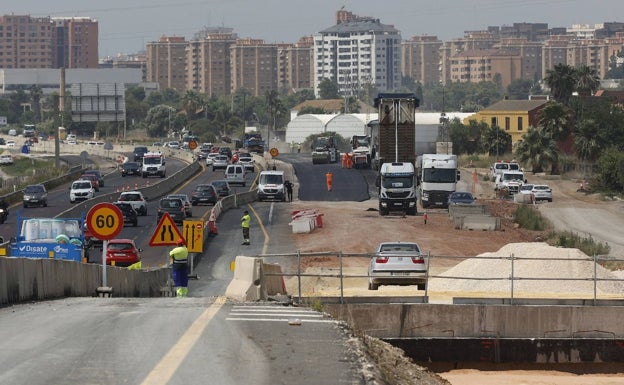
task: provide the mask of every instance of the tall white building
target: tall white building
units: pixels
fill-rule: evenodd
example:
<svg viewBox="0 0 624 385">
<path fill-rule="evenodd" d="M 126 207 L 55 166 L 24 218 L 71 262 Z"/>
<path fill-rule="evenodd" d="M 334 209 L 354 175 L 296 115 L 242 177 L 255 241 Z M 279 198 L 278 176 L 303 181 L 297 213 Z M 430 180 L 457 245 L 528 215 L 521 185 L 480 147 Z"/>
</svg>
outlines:
<svg viewBox="0 0 624 385">
<path fill-rule="evenodd" d="M 368 85 L 376 87 L 378 91 L 392 91 L 401 87 L 401 43 L 402 39 L 399 31 L 391 25 L 381 24 L 378 19 L 358 17 L 346 12 L 347 18 L 344 11 L 339 11 L 336 25 L 314 34 L 314 87 L 315 95 L 319 97 L 319 85 L 326 78 L 336 81 L 341 95 L 353 95 L 358 93 L 360 89 Z"/>
</svg>

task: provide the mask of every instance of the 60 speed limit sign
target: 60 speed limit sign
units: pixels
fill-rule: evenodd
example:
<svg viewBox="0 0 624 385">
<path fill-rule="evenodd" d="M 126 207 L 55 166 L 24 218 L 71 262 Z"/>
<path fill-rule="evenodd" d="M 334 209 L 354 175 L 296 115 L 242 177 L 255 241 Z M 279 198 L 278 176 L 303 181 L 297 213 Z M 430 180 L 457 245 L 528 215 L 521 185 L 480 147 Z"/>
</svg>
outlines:
<svg viewBox="0 0 624 385">
<path fill-rule="evenodd" d="M 120 209 L 116 206 L 110 203 L 100 203 L 93 206 L 89 211 L 86 218 L 86 223 L 88 230 L 92 233 L 94 237 L 100 240 L 110 240 L 116 237 L 121 231 L 123 229 L 124 221 L 123 215 Z"/>
</svg>

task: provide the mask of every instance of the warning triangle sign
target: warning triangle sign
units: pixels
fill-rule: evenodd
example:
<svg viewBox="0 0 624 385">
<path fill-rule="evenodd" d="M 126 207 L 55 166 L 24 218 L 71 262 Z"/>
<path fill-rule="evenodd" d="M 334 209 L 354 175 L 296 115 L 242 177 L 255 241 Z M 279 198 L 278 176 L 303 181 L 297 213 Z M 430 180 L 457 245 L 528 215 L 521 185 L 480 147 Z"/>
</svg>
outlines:
<svg viewBox="0 0 624 385">
<path fill-rule="evenodd" d="M 169 213 L 165 212 L 161 218 L 150 240 L 149 245 L 152 246 L 174 246 L 179 239 L 184 239 L 181 232 L 175 224 Z"/>
</svg>

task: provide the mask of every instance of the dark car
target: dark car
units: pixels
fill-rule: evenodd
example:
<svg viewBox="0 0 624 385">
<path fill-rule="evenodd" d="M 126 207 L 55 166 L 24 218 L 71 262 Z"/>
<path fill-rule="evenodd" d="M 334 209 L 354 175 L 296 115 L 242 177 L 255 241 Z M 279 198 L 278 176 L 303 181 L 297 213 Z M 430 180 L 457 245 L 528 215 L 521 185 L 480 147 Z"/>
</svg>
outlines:
<svg viewBox="0 0 624 385">
<path fill-rule="evenodd" d="M 159 201 L 157 216 L 159 222 L 161 218 L 165 212 L 169 214 L 174 222 L 180 224 L 186 219 L 186 209 L 183 201 L 179 198 L 164 198 Z"/>
<path fill-rule="evenodd" d="M 120 169 L 121 167 L 121 173 L 122 177 L 124 177 L 128 175 L 136 175 L 141 176 L 141 170 L 142 166 L 141 163 L 137 162 L 126 162 L 122 164 L 121 163 Z"/>
<path fill-rule="evenodd" d="M 133 153 L 133 159 L 136 163 L 137 161 L 141 162 L 143 159 L 144 154 L 148 152 L 149 151 L 147 147 L 145 146 L 138 146 L 134 148 Z"/>
<path fill-rule="evenodd" d="M 201 184 L 196 186 L 191 195 L 191 204 L 194 206 L 202 203 L 205 204 L 216 204 L 218 199 L 217 192 L 215 188 L 212 184 Z"/>
<path fill-rule="evenodd" d="M 471 205 L 469 204 L 474 204 L 475 199 L 474 198 L 471 193 L 467 192 L 454 192 L 449 195 L 448 203 L 449 205 L 466 204 Z"/>
<path fill-rule="evenodd" d="M 211 182 L 211 183 L 215 188 L 219 197 L 223 197 L 227 196 L 231 194 L 231 188 L 229 182 L 226 180 L 215 180 Z"/>
<path fill-rule="evenodd" d="M 219 153 L 220 155 L 224 155 L 228 157 L 228 159 L 231 159 L 232 157 L 232 151 L 230 147 L 220 147 L 219 149 Z"/>
<path fill-rule="evenodd" d="M 119 208 L 123 215 L 124 221 L 124 225 L 128 225 L 130 224 L 135 227 L 138 225 L 138 214 L 130 203 L 122 202 L 114 202 L 114 205 Z"/>
<path fill-rule="evenodd" d="M 97 176 L 99 187 L 104 187 L 104 179 L 102 174 L 100 170 L 88 170 L 83 172 L 85 173 L 83 174 L 93 174 Z"/>
<path fill-rule="evenodd" d="M 23 207 L 26 208 L 30 206 L 40 206 L 47 207 L 47 190 L 43 184 L 37 184 L 35 185 L 28 185 L 24 190 L 23 203 Z"/>
</svg>

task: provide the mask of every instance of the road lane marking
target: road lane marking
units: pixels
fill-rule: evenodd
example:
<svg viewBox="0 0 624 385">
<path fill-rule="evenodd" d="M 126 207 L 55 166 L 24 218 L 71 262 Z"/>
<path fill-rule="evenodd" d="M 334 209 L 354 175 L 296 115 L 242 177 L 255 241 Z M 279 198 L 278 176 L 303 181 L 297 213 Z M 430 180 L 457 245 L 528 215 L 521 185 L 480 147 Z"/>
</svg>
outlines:
<svg viewBox="0 0 624 385">
<path fill-rule="evenodd" d="M 270 238 L 262 221 L 260 217 L 251 204 L 248 204 L 248 208 L 252 211 L 257 221 L 264 236 L 263 248 L 262 249 L 262 254 L 267 254 L 269 243 Z"/>
<path fill-rule="evenodd" d="M 202 313 L 191 325 L 177 342 L 158 363 L 141 383 L 141 385 L 166 385 L 176 371 L 180 366 L 197 341 L 198 341 L 208 324 L 226 302 L 226 297 L 218 297 L 213 304 Z"/>
</svg>

